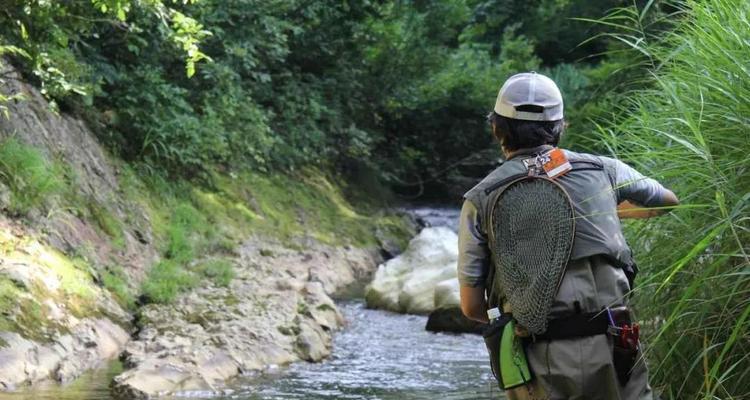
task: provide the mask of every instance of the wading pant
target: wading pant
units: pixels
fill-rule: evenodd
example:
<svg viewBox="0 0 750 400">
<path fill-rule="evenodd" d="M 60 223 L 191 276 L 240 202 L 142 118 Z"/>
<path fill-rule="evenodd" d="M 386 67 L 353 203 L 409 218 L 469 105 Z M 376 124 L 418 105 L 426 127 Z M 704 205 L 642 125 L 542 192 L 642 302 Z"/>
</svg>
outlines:
<svg viewBox="0 0 750 400">
<path fill-rule="evenodd" d="M 561 400 L 653 400 L 653 395 L 648 380 L 647 368 L 642 360 L 637 363 L 627 384 L 620 387 L 612 360 L 613 339 L 603 334 L 596 336 L 530 343 L 527 349 L 527 359 L 535 377 L 530 396 L 526 387 L 506 391 L 510 400 L 540 399 Z M 625 305 L 630 289 L 623 271 L 612 265 L 606 258 L 595 256 L 588 258 L 570 261 L 552 307 L 552 312 L 559 316 L 568 315 L 574 312 L 576 302 L 584 313 L 597 312 L 608 306 L 613 307 Z"/>
<path fill-rule="evenodd" d="M 636 365 L 629 380 L 625 386 L 620 386 L 612 361 L 612 339 L 604 334 L 588 337 L 550 341 L 542 341 L 530 344 L 527 350 L 527 357 L 535 378 L 530 390 L 525 386 L 505 392 L 509 400 L 545 399 L 557 400 L 653 400 L 653 395 L 648 382 L 648 372 L 645 364 L 641 359 Z"/>
</svg>

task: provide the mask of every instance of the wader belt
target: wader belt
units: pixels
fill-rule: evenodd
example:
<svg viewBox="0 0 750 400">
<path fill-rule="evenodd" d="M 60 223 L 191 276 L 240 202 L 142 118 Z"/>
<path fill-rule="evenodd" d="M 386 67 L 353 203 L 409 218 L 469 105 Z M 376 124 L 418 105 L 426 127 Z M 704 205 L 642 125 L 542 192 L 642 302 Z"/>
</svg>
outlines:
<svg viewBox="0 0 750 400">
<path fill-rule="evenodd" d="M 605 334 L 608 332 L 609 320 L 606 311 L 584 314 L 574 314 L 570 316 L 554 319 L 548 321 L 548 327 L 545 333 L 539 335 L 535 335 L 529 339 L 538 341 L 541 340 L 554 340 L 567 339 Z M 620 311 L 614 317 L 618 323 L 631 323 L 628 311 Z"/>
</svg>

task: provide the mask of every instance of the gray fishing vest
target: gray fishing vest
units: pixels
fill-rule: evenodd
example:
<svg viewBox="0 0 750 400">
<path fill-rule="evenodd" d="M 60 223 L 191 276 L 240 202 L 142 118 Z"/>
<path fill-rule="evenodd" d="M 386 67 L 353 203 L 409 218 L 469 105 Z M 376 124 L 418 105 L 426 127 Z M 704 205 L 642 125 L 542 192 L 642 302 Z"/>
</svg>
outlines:
<svg viewBox="0 0 750 400">
<path fill-rule="evenodd" d="M 564 150 L 567 157 L 573 168 L 568 173 L 555 179 L 565 190 L 571 198 L 576 217 L 576 231 L 570 259 L 575 260 L 596 255 L 603 255 L 612 261 L 617 267 L 624 268 L 631 266 L 633 262 L 631 252 L 623 235 L 617 211 L 617 200 L 614 188 L 616 180 L 615 172 L 606 166 L 597 156 Z M 529 174 L 523 160 L 545 152 L 553 147 L 546 145 L 520 152 L 497 168 L 478 184 L 464 195 L 465 199 L 471 201 L 478 211 L 480 218 L 480 228 L 485 235 L 490 231 L 488 226 L 492 204 L 493 194 L 516 179 Z"/>
</svg>

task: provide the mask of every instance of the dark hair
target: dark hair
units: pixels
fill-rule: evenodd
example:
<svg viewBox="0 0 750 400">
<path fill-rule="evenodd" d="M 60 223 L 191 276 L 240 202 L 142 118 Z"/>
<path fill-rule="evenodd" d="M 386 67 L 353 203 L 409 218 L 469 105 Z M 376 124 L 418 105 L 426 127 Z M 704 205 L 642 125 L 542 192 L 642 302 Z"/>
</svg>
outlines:
<svg viewBox="0 0 750 400">
<path fill-rule="evenodd" d="M 494 133 L 496 138 L 506 150 L 513 151 L 525 148 L 531 148 L 547 144 L 557 146 L 565 127 L 564 119 L 553 121 L 531 121 L 508 118 L 500 115 L 493 111 L 487 117 L 489 123 L 495 126 Z"/>
</svg>

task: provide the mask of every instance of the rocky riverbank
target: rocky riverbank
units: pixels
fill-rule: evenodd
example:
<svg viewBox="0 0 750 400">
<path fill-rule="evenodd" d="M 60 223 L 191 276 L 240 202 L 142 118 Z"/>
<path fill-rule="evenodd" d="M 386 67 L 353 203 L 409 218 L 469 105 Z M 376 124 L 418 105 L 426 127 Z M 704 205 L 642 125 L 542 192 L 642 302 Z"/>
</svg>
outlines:
<svg viewBox="0 0 750 400">
<path fill-rule="evenodd" d="M 331 353 L 331 334 L 342 326 L 343 320 L 331 297 L 344 288 L 368 280 L 381 260 L 378 249 L 338 248 L 312 242 L 305 244 L 304 250 L 293 250 L 265 239 L 253 238 L 242 244 L 236 259 L 236 277 L 227 288 L 208 286 L 197 289 L 179 298 L 173 305 L 149 305 L 141 311 L 140 331 L 125 349 L 126 372 L 115 378 L 115 392 L 128 398 L 145 398 L 152 395 L 195 391 L 221 393 L 227 380 L 237 375 L 298 361 L 320 361 Z"/>
<path fill-rule="evenodd" d="M 66 114 L 53 112 L 50 105 L 37 89 L 24 83 L 22 77 L 4 62 L 5 69 L 0 72 L 6 78 L 0 86 L 2 93 L 20 95 L 24 100 L 8 103 L 8 116 L 0 116 L 0 149 L 2 156 L 0 167 L 0 317 L 0 391 L 10 390 L 48 380 L 67 382 L 119 355 L 130 336 L 132 316 L 102 284 L 103 278 L 115 264 L 132 287 L 138 283 L 158 256 L 147 211 L 132 199 L 122 195 L 121 170 L 109 157 L 94 135 L 83 122 Z"/>
<path fill-rule="evenodd" d="M 116 357 L 123 358 L 125 371 L 114 379 L 113 390 L 123 398 L 142 398 L 177 392 L 222 392 L 228 379 L 238 375 L 296 361 L 319 361 L 330 354 L 331 334 L 344 323 L 331 297 L 367 283 L 383 258 L 400 252 L 416 227 L 404 214 L 383 209 L 378 203 L 351 205 L 333 176 L 312 169 L 293 176 L 213 171 L 203 182 L 173 181 L 168 177 L 144 173 L 108 153 L 86 123 L 63 112 L 55 112 L 36 88 L 26 84 L 10 66 L 0 73 L 9 78 L 0 87 L 3 93 L 22 94 L 23 100 L 7 104 L 9 118 L 0 117 L 0 327 L 0 391 L 13 391 L 43 382 L 68 382 Z"/>
</svg>

